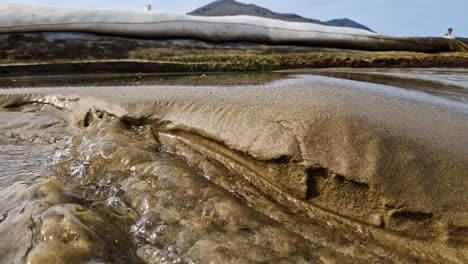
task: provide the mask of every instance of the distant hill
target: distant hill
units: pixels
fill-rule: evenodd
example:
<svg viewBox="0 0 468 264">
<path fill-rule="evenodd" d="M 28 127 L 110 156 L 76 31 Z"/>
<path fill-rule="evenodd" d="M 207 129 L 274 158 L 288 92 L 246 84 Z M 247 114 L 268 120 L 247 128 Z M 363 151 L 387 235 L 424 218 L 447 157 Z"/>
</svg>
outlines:
<svg viewBox="0 0 468 264">
<path fill-rule="evenodd" d="M 343 27 L 348 27 L 366 30 L 369 31 L 374 32 L 374 31 L 367 27 L 361 24 L 347 18 L 342 18 L 344 19 L 335 19 L 324 22 L 324 24 L 332 26 Z"/>
<path fill-rule="evenodd" d="M 290 14 L 278 13 L 262 7 L 252 4 L 246 4 L 238 2 L 234 0 L 218 0 L 188 13 L 189 15 L 198 16 L 222 16 L 245 15 L 262 17 L 287 21 L 312 23 L 326 25 L 342 27 L 349 27 L 373 31 L 367 27 L 352 20 L 346 18 L 344 19 L 336 19 L 324 22 L 316 19 L 305 18 L 296 14 Z"/>
<path fill-rule="evenodd" d="M 211 3 L 193 11 L 187 14 L 197 16 L 221 16 L 244 15 L 255 16 L 289 21 L 302 22 L 308 22 L 313 23 L 322 24 L 322 22 L 318 20 L 304 18 L 298 15 L 294 14 L 285 14 L 277 13 L 265 8 L 256 5 L 250 4 L 246 4 L 242 3 L 232 0 L 220 0 Z"/>
</svg>

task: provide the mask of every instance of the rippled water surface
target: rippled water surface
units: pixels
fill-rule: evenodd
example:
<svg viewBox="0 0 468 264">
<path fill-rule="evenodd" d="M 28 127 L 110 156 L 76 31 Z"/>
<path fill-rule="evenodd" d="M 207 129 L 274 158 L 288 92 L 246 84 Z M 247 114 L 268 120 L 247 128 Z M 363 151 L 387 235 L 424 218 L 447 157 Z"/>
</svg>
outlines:
<svg viewBox="0 0 468 264">
<path fill-rule="evenodd" d="M 315 219 L 299 207 L 287 206 L 266 195 L 259 184 L 242 178 L 234 163 L 222 163 L 208 159 L 200 149 L 192 148 L 189 143 L 195 141 L 202 145 L 203 140 L 181 134 L 159 131 L 149 124 L 125 120 L 95 112 L 80 129 L 65 111 L 41 104 L 26 105 L 0 110 L 0 263 L 393 263 L 436 262 L 437 258 L 420 248 L 408 248 L 405 242 L 378 240 L 357 225 L 351 227 L 335 220 Z M 51 79 L 9 80 L 8 87 L 34 86 L 76 84 L 77 80 Z M 132 85 L 161 83 L 161 77 L 133 77 L 129 79 L 105 79 L 104 84 L 125 83 Z M 219 84 L 219 77 L 194 76 L 166 80 L 171 83 L 200 84 Z M 258 75 L 251 78 L 232 77 L 230 84 L 240 84 L 269 81 L 279 76 Z M 266 170 L 283 168 L 279 160 L 277 164 L 261 165 Z M 294 205 L 295 200 L 285 196 L 285 200 Z M 86 84 L 94 84 L 101 81 L 94 79 Z M 214 143 L 205 143 L 213 149 Z M 229 155 L 219 151 L 218 156 Z"/>
<path fill-rule="evenodd" d="M 420 69 L 359 69 L 344 68 L 340 69 L 328 69 L 308 70 L 304 72 L 320 75 L 358 81 L 381 84 L 387 85 L 407 90 L 421 92 L 457 101 L 468 102 L 468 70 L 464 69 L 444 69 L 440 68 Z"/>
</svg>

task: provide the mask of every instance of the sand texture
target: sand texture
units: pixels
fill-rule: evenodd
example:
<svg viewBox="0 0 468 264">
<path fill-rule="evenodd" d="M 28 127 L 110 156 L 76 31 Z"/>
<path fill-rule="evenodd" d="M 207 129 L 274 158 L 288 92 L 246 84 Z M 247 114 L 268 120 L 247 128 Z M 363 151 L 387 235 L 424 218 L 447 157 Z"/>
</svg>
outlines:
<svg viewBox="0 0 468 264">
<path fill-rule="evenodd" d="M 170 146 L 184 145 L 210 160 L 216 160 L 254 182 L 268 194 L 287 206 L 300 208 L 316 216 L 341 219 L 350 225 L 362 225 L 382 236 L 397 236 L 426 241 L 430 244 L 458 249 L 467 245 L 466 234 L 468 226 L 468 183 L 467 179 L 468 163 L 468 107 L 464 104 L 417 93 L 407 93 L 384 86 L 318 77 L 305 76 L 291 80 L 285 80 L 262 86 L 224 87 L 176 87 L 162 86 L 133 88 L 119 87 L 67 89 L 14 89 L 1 91 L 0 104 L 4 107 L 39 102 L 62 108 L 74 114 L 77 125 L 85 127 L 101 116 L 110 115 L 130 124 L 150 124 L 160 141 Z M 178 149 L 183 154 L 189 152 Z"/>
</svg>

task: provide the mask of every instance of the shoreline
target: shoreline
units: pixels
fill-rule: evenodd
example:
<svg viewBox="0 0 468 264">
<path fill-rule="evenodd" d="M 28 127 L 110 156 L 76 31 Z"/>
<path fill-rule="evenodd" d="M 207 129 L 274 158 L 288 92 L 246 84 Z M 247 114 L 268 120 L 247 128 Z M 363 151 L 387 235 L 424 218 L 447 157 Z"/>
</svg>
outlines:
<svg viewBox="0 0 468 264">
<path fill-rule="evenodd" d="M 13 76 L 71 74 L 120 73 L 182 73 L 237 72 L 263 72 L 287 70 L 297 70 L 333 68 L 453 68 L 463 68 L 468 66 L 468 53 L 418 54 L 396 53 L 311 53 L 307 54 L 265 55 L 204 56 L 171 57 L 153 61 L 151 55 L 135 55 L 135 59 L 121 59 L 54 61 L 25 62 L 17 61 L 4 62 L 0 64 L 0 77 Z"/>
<path fill-rule="evenodd" d="M 126 38 L 92 34 L 64 32 L 43 32 L 41 33 L 22 33 L 0 34 L 0 75 L 7 75 L 50 74 L 109 72 L 129 73 L 138 72 L 232 72 L 271 71 L 310 68 L 337 68 L 341 67 L 364 68 L 376 68 L 457 67 L 468 67 L 468 52 L 427 53 L 405 52 L 372 52 L 314 47 L 283 45 L 276 46 L 247 43 L 214 43 L 185 39 L 161 39 L 155 40 Z"/>
</svg>

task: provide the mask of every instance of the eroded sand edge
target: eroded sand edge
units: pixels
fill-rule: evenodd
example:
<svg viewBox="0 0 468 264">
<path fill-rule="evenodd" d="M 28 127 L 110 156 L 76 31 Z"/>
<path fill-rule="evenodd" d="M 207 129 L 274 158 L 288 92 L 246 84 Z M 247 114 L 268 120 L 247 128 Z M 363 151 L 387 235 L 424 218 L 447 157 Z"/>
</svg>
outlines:
<svg viewBox="0 0 468 264">
<path fill-rule="evenodd" d="M 439 253 L 450 251 L 455 256 L 452 260 L 465 258 L 467 211 L 467 187 L 466 174 L 468 170 L 467 139 L 467 107 L 444 99 L 418 94 L 401 94 L 383 86 L 333 80 L 328 78 L 304 76 L 293 80 L 281 81 L 262 86 L 228 87 L 138 87 L 59 89 L 26 89 L 1 91 L 0 104 L 5 107 L 36 102 L 50 104 L 73 113 L 78 126 L 85 127 L 95 120 L 111 114 L 126 123 L 151 125 L 153 133 L 167 150 L 179 154 L 189 160 L 200 154 L 204 159 L 218 162 L 248 179 L 280 203 L 304 211 L 311 217 L 338 221 L 337 225 L 347 225 L 354 228 L 361 228 L 385 239 L 400 237 L 415 247 L 431 246 Z"/>
</svg>

